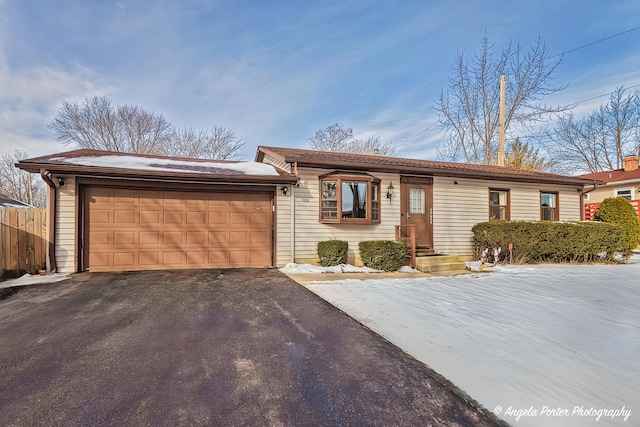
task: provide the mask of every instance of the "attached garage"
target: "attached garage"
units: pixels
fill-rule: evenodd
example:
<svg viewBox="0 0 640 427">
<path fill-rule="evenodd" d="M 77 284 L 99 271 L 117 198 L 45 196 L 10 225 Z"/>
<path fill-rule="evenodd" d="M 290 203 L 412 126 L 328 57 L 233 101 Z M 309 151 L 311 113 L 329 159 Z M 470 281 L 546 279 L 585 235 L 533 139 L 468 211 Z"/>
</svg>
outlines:
<svg viewBox="0 0 640 427">
<path fill-rule="evenodd" d="M 273 265 L 273 192 L 191 192 L 99 187 L 90 186 L 84 188 L 85 208 L 87 212 L 84 229 L 86 251 L 83 259 L 88 261 L 86 269 L 92 271 L 139 270 L 187 268 L 246 267 L 267 267 Z"/>
<path fill-rule="evenodd" d="M 31 172 L 39 172 L 49 187 L 48 204 L 50 238 L 49 255 L 49 270 L 61 272 L 94 271 L 119 271 L 198 268 L 275 267 L 277 233 L 275 212 L 278 195 L 297 182 L 297 177 L 274 166 L 253 162 L 213 161 L 88 150 L 76 150 L 22 161 L 16 166 Z"/>
</svg>

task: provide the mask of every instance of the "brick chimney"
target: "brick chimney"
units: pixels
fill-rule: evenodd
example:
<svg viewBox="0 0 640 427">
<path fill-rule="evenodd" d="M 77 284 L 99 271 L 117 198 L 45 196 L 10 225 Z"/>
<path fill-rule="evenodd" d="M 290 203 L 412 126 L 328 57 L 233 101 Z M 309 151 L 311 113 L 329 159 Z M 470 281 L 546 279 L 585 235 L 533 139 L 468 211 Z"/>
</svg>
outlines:
<svg viewBox="0 0 640 427">
<path fill-rule="evenodd" d="M 624 166 L 624 171 L 627 172 L 634 171 L 638 169 L 639 167 L 639 157 L 637 156 L 628 156 L 623 158 Z"/>
</svg>

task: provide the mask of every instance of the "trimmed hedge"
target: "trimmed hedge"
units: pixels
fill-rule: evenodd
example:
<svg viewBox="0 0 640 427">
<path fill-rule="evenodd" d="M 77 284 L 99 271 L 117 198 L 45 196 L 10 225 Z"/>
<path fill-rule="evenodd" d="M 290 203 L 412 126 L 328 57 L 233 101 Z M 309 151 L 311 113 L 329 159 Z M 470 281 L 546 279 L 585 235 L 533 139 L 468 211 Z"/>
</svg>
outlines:
<svg viewBox="0 0 640 427">
<path fill-rule="evenodd" d="M 322 266 L 333 266 L 347 263 L 348 253 L 348 242 L 341 240 L 332 240 L 318 242 L 317 247 L 317 252 Z"/>
<path fill-rule="evenodd" d="M 387 271 L 395 271 L 402 267 L 405 263 L 408 250 L 406 243 L 389 240 L 370 240 L 368 241 L 361 241 L 359 244 L 360 257 L 364 265 L 371 268 Z"/>
<path fill-rule="evenodd" d="M 575 262 L 614 261 L 615 253 L 621 253 L 625 256 L 629 255 L 635 246 L 631 248 L 624 232 L 624 227 L 617 224 L 588 222 L 583 223 L 529 222 L 519 221 L 512 222 L 485 222 L 474 225 L 472 229 L 476 255 L 479 255 L 483 248 L 502 247 L 501 258 L 506 260 L 509 256 L 508 250 L 509 244 L 513 243 L 513 262 L 520 263 L 550 263 Z"/>
<path fill-rule="evenodd" d="M 625 227 L 631 248 L 634 249 L 640 242 L 640 221 L 637 213 L 633 206 L 623 197 L 616 197 L 614 198 L 607 198 L 599 205 L 594 214 L 594 220 L 599 221 L 618 224 Z"/>
</svg>

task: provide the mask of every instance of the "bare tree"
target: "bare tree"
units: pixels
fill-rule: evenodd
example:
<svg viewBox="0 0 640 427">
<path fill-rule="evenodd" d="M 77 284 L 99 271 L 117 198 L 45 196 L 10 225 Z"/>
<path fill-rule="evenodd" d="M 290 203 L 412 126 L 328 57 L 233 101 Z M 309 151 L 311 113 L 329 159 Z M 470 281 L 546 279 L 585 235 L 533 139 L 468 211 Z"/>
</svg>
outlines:
<svg viewBox="0 0 640 427">
<path fill-rule="evenodd" d="M 507 45 L 501 52 L 496 53 L 486 34 L 481 44 L 469 61 L 463 53 L 459 53 L 448 80 L 448 88 L 442 90 L 438 100 L 434 106 L 439 115 L 439 123 L 444 133 L 444 142 L 438 146 L 439 156 L 445 160 L 462 161 L 473 163 L 491 164 L 496 162 L 497 146 L 497 136 L 499 128 L 499 81 L 501 74 L 507 77 L 505 118 L 506 137 L 510 138 L 525 129 L 529 130 L 535 124 L 549 119 L 552 115 L 566 110 L 566 107 L 544 105 L 542 99 L 565 88 L 552 86 L 551 81 L 562 58 L 552 61 L 545 44 L 539 37 L 527 52 L 519 43 Z"/>
<path fill-rule="evenodd" d="M 395 154 L 395 146 L 391 143 L 383 143 L 380 137 L 373 135 L 365 140 L 360 140 L 354 139 L 352 128 L 343 128 L 340 124 L 336 123 L 325 128 L 317 130 L 313 136 L 309 138 L 311 148 L 315 150 L 335 152 L 346 152 L 364 154 L 378 154 L 390 156 Z"/>
<path fill-rule="evenodd" d="M 580 119 L 576 119 L 572 114 L 559 119 L 554 129 L 548 136 L 551 141 L 548 150 L 553 160 L 559 163 L 563 171 L 587 170 L 593 172 L 617 169 L 622 167 L 624 156 L 634 154 L 640 154 L 640 95 L 638 91 L 626 96 L 624 88 L 618 88 L 612 93 L 608 102 L 589 114 Z"/>
<path fill-rule="evenodd" d="M 243 148 L 245 144 L 243 138 L 236 135 L 235 131 L 224 127 L 216 126 L 209 130 L 201 129 L 197 130 L 190 127 L 179 129 L 174 129 L 171 134 L 170 141 L 165 150 L 165 154 L 178 157 L 202 158 L 220 160 L 230 159 L 236 157 Z"/>
<path fill-rule="evenodd" d="M 353 133 L 352 128 L 343 128 L 340 124 L 336 123 L 321 129 L 317 130 L 313 136 L 309 138 L 311 148 L 314 150 L 338 152 L 347 152 L 353 142 Z"/>
<path fill-rule="evenodd" d="M 378 154 L 388 156 L 392 156 L 395 154 L 396 148 L 392 143 L 386 143 L 382 142 L 380 136 L 373 135 L 365 140 L 354 140 L 350 150 L 350 152 L 358 153 L 363 154 Z"/>
<path fill-rule="evenodd" d="M 46 207 L 46 189 L 43 181 L 38 177 L 34 178 L 32 174 L 15 167 L 15 163 L 29 157 L 27 153 L 16 150 L 14 155 L 3 155 L 0 164 L 0 193 L 15 199 L 29 204 L 36 207 Z"/>
<path fill-rule="evenodd" d="M 171 125 L 163 116 L 152 113 L 135 106 L 125 105 L 114 106 L 107 98 L 100 96 L 87 98 L 81 103 L 64 101 L 54 120 L 48 125 L 56 134 L 56 139 L 66 145 L 73 145 L 79 148 L 83 148 L 135 153 L 161 154 L 165 145 L 168 143 L 171 129 Z"/>
<path fill-rule="evenodd" d="M 509 144 L 505 157 L 505 166 L 519 169 L 541 171 L 546 171 L 551 169 L 554 165 L 553 161 L 548 161 L 544 156 L 540 154 L 539 149 L 532 146 L 527 142 L 523 143 L 518 136 L 514 141 Z"/>
</svg>

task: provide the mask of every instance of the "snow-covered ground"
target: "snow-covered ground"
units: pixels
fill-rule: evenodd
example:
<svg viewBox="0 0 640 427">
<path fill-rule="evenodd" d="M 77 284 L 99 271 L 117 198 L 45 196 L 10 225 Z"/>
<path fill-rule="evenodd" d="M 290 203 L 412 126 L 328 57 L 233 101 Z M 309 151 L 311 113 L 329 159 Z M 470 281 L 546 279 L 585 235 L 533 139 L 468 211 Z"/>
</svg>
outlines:
<svg viewBox="0 0 640 427">
<path fill-rule="evenodd" d="M 545 265 L 497 267 L 492 274 L 481 273 L 444 278 L 343 280 L 309 283 L 310 289 L 446 377 L 486 407 L 511 424 L 522 426 L 640 425 L 640 256 L 635 255 L 630 265 Z"/>
<path fill-rule="evenodd" d="M 57 274 L 42 275 L 44 276 L 27 274 L 15 279 L 9 279 L 4 281 L 0 281 L 0 289 L 4 288 L 20 286 L 26 286 L 38 284 L 52 283 L 67 279 L 69 274 L 55 273 Z"/>
</svg>

